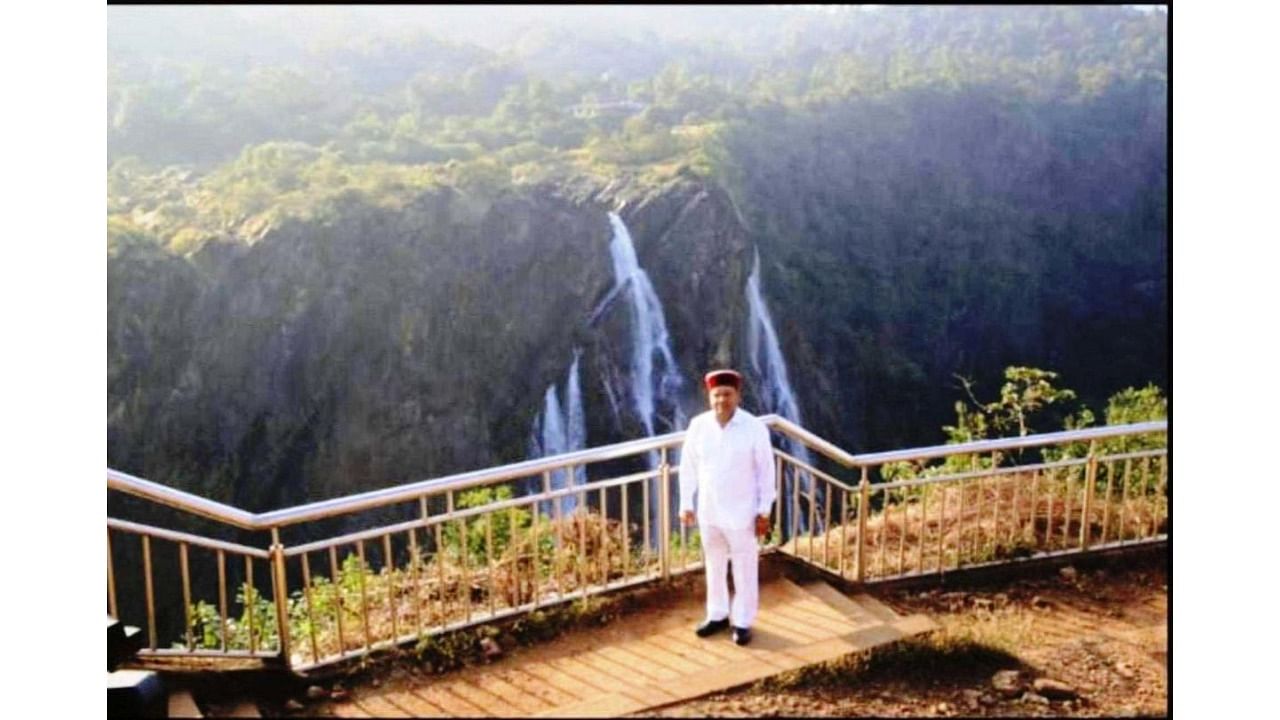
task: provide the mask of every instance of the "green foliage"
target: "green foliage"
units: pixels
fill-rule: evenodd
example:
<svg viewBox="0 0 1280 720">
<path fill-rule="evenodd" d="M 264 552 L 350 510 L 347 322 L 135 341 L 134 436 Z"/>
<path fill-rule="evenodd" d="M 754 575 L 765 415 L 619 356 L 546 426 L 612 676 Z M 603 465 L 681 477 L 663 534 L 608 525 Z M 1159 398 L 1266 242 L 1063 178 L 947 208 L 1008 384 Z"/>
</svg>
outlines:
<svg viewBox="0 0 1280 720">
<path fill-rule="evenodd" d="M 994 430 L 1002 437 L 1007 436 L 1015 429 L 1019 438 L 1035 431 L 1029 423 L 1032 418 L 1050 405 L 1074 400 L 1077 396 L 1073 390 L 1055 388 L 1052 383 L 1058 377 L 1057 373 L 1036 368 L 1009 366 L 1004 371 L 1005 383 L 1001 386 L 999 399 L 979 405 L 972 395 L 972 381 L 960 378 L 976 407 L 974 411 L 967 411 L 961 402 L 956 404 L 957 425 L 943 427 L 950 444 L 985 439 L 989 428 Z"/>
<path fill-rule="evenodd" d="M 948 444 L 958 444 L 995 437 L 1009 437 L 1014 429 L 1020 437 L 1032 432 L 1050 432 L 1057 428 L 1042 427 L 1034 430 L 1031 423 L 1041 424 L 1042 415 L 1053 405 L 1062 405 L 1075 400 L 1076 394 L 1072 389 L 1055 387 L 1058 373 L 1031 367 L 1011 366 L 1004 370 L 1005 381 L 998 399 L 982 403 L 972 394 L 973 382 L 960 378 L 969 400 L 955 403 L 956 424 L 942 427 Z M 1126 388 L 1112 395 L 1108 400 L 1105 415 L 1106 425 L 1117 425 L 1164 419 L 1167 414 L 1167 402 L 1158 386 L 1149 384 L 1141 389 Z M 887 481 L 944 475 L 991 467 L 1004 458 L 987 456 L 972 457 L 959 455 L 946 457 L 943 463 L 927 467 L 920 463 L 900 462 L 887 464 L 881 469 L 882 477 Z M 1096 442 L 1097 453 L 1107 455 L 1165 447 L 1165 439 L 1159 432 L 1147 435 L 1105 439 Z M 1045 462 L 1084 457 L 1089 453 L 1089 443 L 1070 443 L 1059 447 L 1044 448 L 1042 452 Z M 1093 425 L 1095 416 L 1087 406 L 1082 405 L 1062 419 L 1062 430 L 1082 429 Z M 1005 430 L 1003 434 L 988 435 L 991 428 Z"/>
<path fill-rule="evenodd" d="M 486 542 L 492 525 L 493 557 L 501 557 L 507 553 L 513 536 L 513 529 L 517 532 L 529 528 L 532 521 L 531 513 L 523 507 L 510 511 L 498 511 L 466 519 L 466 551 L 471 563 L 482 564 L 486 561 Z M 460 492 L 456 501 L 456 508 L 460 510 L 479 507 L 514 498 L 513 489 L 508 485 L 493 486 Z M 447 522 L 442 530 L 442 543 L 453 557 L 461 558 L 463 543 L 462 529 L 459 522 Z M 548 538 L 543 540 L 544 545 L 549 542 Z M 548 534 L 544 529 L 544 536 Z"/>
</svg>

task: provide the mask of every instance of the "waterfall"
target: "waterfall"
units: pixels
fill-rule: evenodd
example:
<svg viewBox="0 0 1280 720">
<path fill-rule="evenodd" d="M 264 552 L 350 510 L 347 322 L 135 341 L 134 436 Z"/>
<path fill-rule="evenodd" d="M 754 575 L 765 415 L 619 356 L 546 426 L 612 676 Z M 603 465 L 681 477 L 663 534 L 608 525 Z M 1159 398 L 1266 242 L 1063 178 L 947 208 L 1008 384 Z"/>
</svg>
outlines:
<svg viewBox="0 0 1280 720">
<path fill-rule="evenodd" d="M 613 231 L 610 249 L 615 277 L 615 287 L 600 305 L 596 314 L 601 313 L 616 300 L 625 299 L 630 311 L 631 361 L 629 371 L 629 387 L 632 410 L 641 423 L 647 436 L 685 429 L 686 418 L 679 404 L 679 394 L 684 382 L 675 363 L 662 305 L 646 272 L 640 267 L 631 236 L 623 221 L 615 212 L 608 215 Z M 653 528 L 659 527 L 658 504 L 660 478 L 656 478 L 650 482 L 651 501 L 648 513 Z M 659 458 L 657 452 L 650 452 L 647 459 L 651 470 L 659 466 Z M 667 461 L 674 466 L 679 460 L 673 452 Z M 673 502 L 671 511 L 673 520 L 678 509 Z M 658 538 L 655 532 L 650 541 L 656 543 Z"/>
<path fill-rule="evenodd" d="M 579 375 L 580 349 L 575 349 L 574 357 L 565 382 L 566 388 L 564 404 L 560 401 L 555 382 L 548 387 L 544 395 L 543 409 L 535 419 L 530 444 L 530 454 L 535 457 L 545 457 L 585 449 L 585 421 Z M 551 476 L 551 486 L 552 490 L 581 485 L 586 481 L 585 467 L 575 467 L 572 478 L 563 469 L 552 471 Z M 562 513 L 572 512 L 576 506 L 576 497 L 567 496 L 561 499 L 560 508 Z M 530 479 L 530 492 L 541 492 L 541 479 Z M 543 512 L 549 511 L 551 503 L 543 503 Z"/>
<path fill-rule="evenodd" d="M 640 266 L 629 231 L 619 216 L 612 212 L 608 214 L 614 232 L 610 247 L 615 277 L 615 287 L 609 296 L 620 293 L 626 300 L 630 310 L 631 328 L 631 362 L 629 382 L 632 409 L 644 428 L 647 437 L 655 435 L 659 431 L 658 421 L 663 419 L 664 431 L 683 430 L 685 418 L 678 401 L 683 382 L 674 360 L 662 305 L 647 274 Z M 656 455 L 650 458 L 650 467 L 657 467 Z M 601 310 L 614 299 L 609 297 L 601 305 Z"/>
<path fill-rule="evenodd" d="M 775 413 L 797 424 L 802 424 L 798 404 L 790 384 L 785 360 L 761 290 L 759 249 L 754 254 L 753 268 L 747 283 L 747 301 L 749 309 L 747 340 L 750 369 L 754 377 L 754 386 L 759 393 L 762 414 Z M 791 519 L 792 505 L 787 501 L 793 494 L 786 490 L 788 482 L 784 480 L 784 490 L 778 501 L 782 510 L 784 528 L 798 527 L 802 532 L 807 529 L 807 513 L 802 511 L 799 518 Z M 813 465 L 811 456 L 806 446 L 783 435 L 783 443 L 788 453 L 808 464 Z M 808 494 L 812 480 L 807 472 L 794 472 L 795 479 L 799 480 L 801 493 Z"/>
</svg>

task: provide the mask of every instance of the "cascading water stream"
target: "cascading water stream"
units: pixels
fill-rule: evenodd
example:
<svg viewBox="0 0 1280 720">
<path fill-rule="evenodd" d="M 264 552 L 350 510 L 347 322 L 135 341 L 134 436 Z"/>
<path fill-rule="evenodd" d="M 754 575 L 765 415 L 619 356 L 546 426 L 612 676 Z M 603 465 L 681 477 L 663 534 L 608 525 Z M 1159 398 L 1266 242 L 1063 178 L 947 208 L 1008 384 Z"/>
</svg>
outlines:
<svg viewBox="0 0 1280 720">
<path fill-rule="evenodd" d="M 615 299 L 625 299 L 630 311 L 631 366 L 629 370 L 629 393 L 633 411 L 643 427 L 647 436 L 684 429 L 686 418 L 679 404 L 679 394 L 684 382 L 675 363 L 662 305 L 647 274 L 640 266 L 629 231 L 617 213 L 610 212 L 608 216 L 613 230 L 610 248 L 615 277 L 615 287 L 600 308 L 599 313 Z M 658 479 L 651 482 L 650 521 L 657 527 Z M 651 470 L 659 465 L 657 452 L 649 454 L 648 460 Z M 674 466 L 678 459 L 670 456 L 667 461 Z"/>
<path fill-rule="evenodd" d="M 585 449 L 585 421 L 579 375 L 580 350 L 575 348 L 574 357 L 565 382 L 566 388 L 565 399 L 562 405 L 555 383 L 549 386 L 544 395 L 543 409 L 535 419 L 530 445 L 531 455 L 535 457 L 544 457 Z M 575 467 L 571 478 L 564 468 L 550 473 L 551 489 L 555 490 L 586 483 L 585 467 Z M 560 509 L 562 513 L 572 512 L 576 507 L 576 498 L 571 495 L 561 498 Z M 530 491 L 537 492 L 541 490 L 541 480 L 535 479 L 530 481 Z M 543 503 L 542 511 L 550 510 L 550 503 Z"/>
<path fill-rule="evenodd" d="M 797 424 L 802 424 L 798 404 L 788 378 L 786 363 L 761 290 L 760 262 L 757 248 L 754 256 L 753 267 L 746 289 L 749 312 L 747 332 L 747 341 L 750 366 L 760 398 L 762 414 L 775 413 Z M 801 532 L 808 529 L 807 515 L 803 510 L 798 518 L 791 518 L 792 503 L 787 501 L 793 494 L 786 489 L 790 481 L 799 481 L 801 494 L 809 495 L 812 479 L 807 472 L 793 471 L 792 478 L 784 483 L 783 495 L 777 501 L 782 511 L 783 532 L 798 527 Z M 784 435 L 783 441 L 788 453 L 806 463 L 812 465 L 811 455 L 804 445 Z M 815 500 L 821 505 L 821 497 Z"/>
</svg>

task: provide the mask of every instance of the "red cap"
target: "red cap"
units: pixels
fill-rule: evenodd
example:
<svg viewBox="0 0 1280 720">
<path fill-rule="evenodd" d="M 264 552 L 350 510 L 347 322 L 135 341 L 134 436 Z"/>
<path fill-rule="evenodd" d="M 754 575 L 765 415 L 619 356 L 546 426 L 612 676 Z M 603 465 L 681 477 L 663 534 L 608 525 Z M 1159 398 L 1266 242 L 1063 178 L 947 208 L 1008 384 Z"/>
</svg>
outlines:
<svg viewBox="0 0 1280 720">
<path fill-rule="evenodd" d="M 704 381 L 705 387 L 709 390 L 719 386 L 729 386 L 734 388 L 740 390 L 742 385 L 742 377 L 740 373 L 730 369 L 722 369 L 709 372 L 704 376 Z"/>
</svg>

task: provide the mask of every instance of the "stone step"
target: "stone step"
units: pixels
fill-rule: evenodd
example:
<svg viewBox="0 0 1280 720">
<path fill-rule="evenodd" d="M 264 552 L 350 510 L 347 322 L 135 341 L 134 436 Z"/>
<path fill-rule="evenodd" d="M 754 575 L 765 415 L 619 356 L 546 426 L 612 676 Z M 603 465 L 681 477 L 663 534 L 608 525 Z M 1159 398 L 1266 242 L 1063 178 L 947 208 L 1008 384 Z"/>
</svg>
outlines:
<svg viewBox="0 0 1280 720">
<path fill-rule="evenodd" d="M 937 630 L 939 626 L 927 616 L 922 614 L 902 616 L 874 597 L 865 593 L 857 593 L 851 596 L 843 593 L 838 589 L 822 580 L 797 586 L 802 590 L 836 610 L 854 619 L 882 623 L 908 636 L 927 633 Z"/>
</svg>

